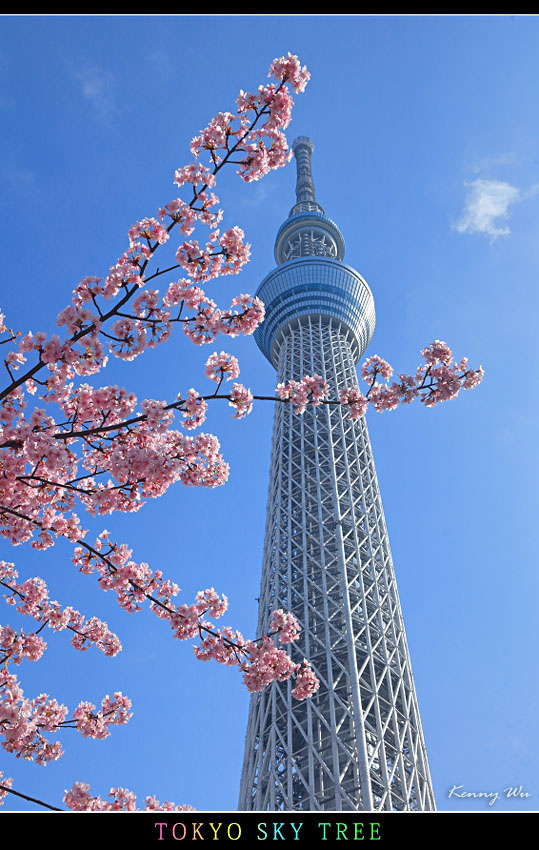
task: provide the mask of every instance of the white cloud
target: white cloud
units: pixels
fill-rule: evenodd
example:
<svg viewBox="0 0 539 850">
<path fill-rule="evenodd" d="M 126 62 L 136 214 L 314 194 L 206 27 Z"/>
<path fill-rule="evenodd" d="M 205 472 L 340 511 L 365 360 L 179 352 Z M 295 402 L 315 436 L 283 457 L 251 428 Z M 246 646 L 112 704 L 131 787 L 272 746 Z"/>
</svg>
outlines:
<svg viewBox="0 0 539 850">
<path fill-rule="evenodd" d="M 489 170 L 495 167 L 503 166 L 516 165 L 518 162 L 517 156 L 513 153 L 506 153 L 498 156 L 485 157 L 478 162 L 473 169 L 474 172 L 479 173 Z"/>
<path fill-rule="evenodd" d="M 536 195 L 539 191 L 539 182 L 531 185 L 529 189 L 524 193 L 523 198 L 523 199 L 527 199 Z"/>
<path fill-rule="evenodd" d="M 521 200 L 521 193 L 519 189 L 506 182 L 489 179 L 479 178 L 471 182 L 464 183 L 468 190 L 463 212 L 459 220 L 453 225 L 454 229 L 461 233 L 477 233 L 487 235 L 493 242 L 497 237 L 507 235 L 511 232 L 508 226 L 499 226 L 503 221 L 508 219 L 508 210 L 511 205 Z"/>
<path fill-rule="evenodd" d="M 82 87 L 82 93 L 85 98 L 90 101 L 100 119 L 105 120 L 112 116 L 116 111 L 114 105 L 113 95 L 114 85 L 114 76 L 109 72 L 103 70 L 96 66 L 87 66 L 76 70 L 75 75 Z"/>
</svg>

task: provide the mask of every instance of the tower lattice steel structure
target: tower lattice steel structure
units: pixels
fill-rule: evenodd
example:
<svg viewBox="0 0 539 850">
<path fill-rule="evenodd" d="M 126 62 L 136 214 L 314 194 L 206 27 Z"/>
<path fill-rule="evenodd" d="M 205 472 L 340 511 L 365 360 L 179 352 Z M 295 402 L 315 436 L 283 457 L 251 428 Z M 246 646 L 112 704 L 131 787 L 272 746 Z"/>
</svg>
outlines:
<svg viewBox="0 0 539 850">
<path fill-rule="evenodd" d="M 300 702 L 291 697 L 292 683 L 277 683 L 251 698 L 239 806 L 243 810 L 433 810 L 435 804 L 388 537 L 365 417 L 352 422 L 340 406 L 309 406 L 303 416 L 294 415 L 291 405 L 277 404 L 275 414 L 258 634 L 265 634 L 271 611 L 280 608 L 293 612 L 302 626 L 301 640 L 294 645 L 312 664 L 322 684 L 315 696 Z M 339 230 L 316 201 L 311 171 L 312 140 L 300 136 L 293 145 L 297 166 L 296 203 L 277 235 L 275 249 L 277 268 L 265 278 L 257 292 L 266 305 L 266 319 L 254 335 L 258 345 L 277 370 L 280 383 L 318 373 L 329 382 L 332 397 L 337 397 L 343 386 L 357 384 L 356 365 L 372 337 L 375 322 L 374 299 L 365 279 L 343 261 L 345 243 Z"/>
</svg>

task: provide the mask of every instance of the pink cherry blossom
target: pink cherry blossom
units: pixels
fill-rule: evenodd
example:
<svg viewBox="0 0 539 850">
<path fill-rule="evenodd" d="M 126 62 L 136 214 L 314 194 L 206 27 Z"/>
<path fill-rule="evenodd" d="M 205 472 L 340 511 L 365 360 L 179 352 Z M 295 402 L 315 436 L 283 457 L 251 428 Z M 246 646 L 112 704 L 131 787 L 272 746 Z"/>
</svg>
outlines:
<svg viewBox="0 0 539 850">
<path fill-rule="evenodd" d="M 279 641 L 283 643 L 291 643 L 298 639 L 300 628 L 299 623 L 293 615 L 280 609 L 273 612 L 269 624 L 269 628 L 270 632 L 276 631 L 279 632 Z"/>
<path fill-rule="evenodd" d="M 320 684 L 319 681 L 307 660 L 304 660 L 303 664 L 296 676 L 295 685 L 291 692 L 296 699 L 301 700 L 309 697 L 318 690 Z"/>
<path fill-rule="evenodd" d="M 251 391 L 239 383 L 234 383 L 229 395 L 229 405 L 235 408 L 235 412 L 232 418 L 239 419 L 243 418 L 250 413 L 252 409 L 253 397 Z"/>
<path fill-rule="evenodd" d="M 305 376 L 300 382 L 292 380 L 286 384 L 279 384 L 276 388 L 276 392 L 279 398 L 284 401 L 291 401 L 294 407 L 294 412 L 299 415 L 304 413 L 308 404 L 318 406 L 322 401 L 328 397 L 329 391 L 327 382 L 319 375 Z"/>
<path fill-rule="evenodd" d="M 270 67 L 269 76 L 273 76 L 290 82 L 293 88 L 296 93 L 303 92 L 310 78 L 310 74 L 307 70 L 306 66 L 302 67 L 297 56 L 288 53 L 287 57 L 281 57 L 274 60 Z"/>
<path fill-rule="evenodd" d="M 5 777 L 2 771 L 0 771 L 0 786 L 4 786 L 0 788 L 0 804 L 2 804 L 9 793 L 8 789 L 12 787 L 13 781 L 11 777 Z"/>
<path fill-rule="evenodd" d="M 130 245 L 133 246 L 140 237 L 145 238 L 149 241 L 155 241 L 162 244 L 168 240 L 169 236 L 166 229 L 160 222 L 153 218 L 146 218 L 132 225 L 129 231 L 129 237 Z"/>
<path fill-rule="evenodd" d="M 136 804 L 136 795 L 127 789 L 121 787 L 111 788 L 108 795 L 110 801 L 104 800 L 98 795 L 94 796 L 90 795 L 90 786 L 86 783 L 77 781 L 69 791 L 65 791 L 63 801 L 71 811 L 137 811 Z M 184 804 L 179 806 L 166 800 L 162 805 L 154 796 L 147 796 L 145 800 L 144 811 L 170 811 L 187 812 L 196 811 L 193 807 Z"/>
<path fill-rule="evenodd" d="M 341 405 L 349 405 L 349 418 L 354 419 L 361 418 L 365 413 L 368 407 L 368 402 L 357 386 L 343 388 L 340 395 Z"/>
<path fill-rule="evenodd" d="M 393 370 L 389 363 L 376 355 L 373 355 L 365 360 L 362 366 L 361 372 L 363 379 L 369 382 L 373 381 L 379 375 L 387 381 L 392 376 Z"/>
<path fill-rule="evenodd" d="M 260 643 L 247 642 L 248 661 L 241 666 L 244 671 L 243 680 L 249 692 L 257 692 L 262 690 L 273 681 L 285 681 L 295 672 L 296 666 L 284 650 L 278 649 L 270 638 L 264 637 Z"/>
<path fill-rule="evenodd" d="M 194 429 L 203 423 L 205 419 L 207 408 L 207 404 L 204 400 L 200 398 L 198 392 L 192 388 L 188 391 L 187 398 L 182 402 L 183 416 L 183 420 L 182 424 L 185 429 Z"/>
<path fill-rule="evenodd" d="M 452 359 L 452 352 L 446 343 L 439 340 L 436 340 L 420 352 L 422 356 L 428 364 L 433 365 L 439 362 L 448 365 Z"/>
<path fill-rule="evenodd" d="M 206 375 L 209 379 L 220 383 L 226 375 L 227 381 L 238 377 L 240 370 L 238 360 L 233 356 L 222 351 L 219 355 L 216 352 L 209 357 L 206 363 Z"/>
</svg>

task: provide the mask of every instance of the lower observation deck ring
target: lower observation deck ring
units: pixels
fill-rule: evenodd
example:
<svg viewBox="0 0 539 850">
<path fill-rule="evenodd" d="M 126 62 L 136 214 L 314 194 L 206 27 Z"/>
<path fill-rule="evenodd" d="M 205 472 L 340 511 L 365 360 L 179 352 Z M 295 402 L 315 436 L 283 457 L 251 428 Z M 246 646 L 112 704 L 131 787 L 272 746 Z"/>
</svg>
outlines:
<svg viewBox="0 0 539 850">
<path fill-rule="evenodd" d="M 356 270 L 339 260 L 328 257 L 304 257 L 291 260 L 277 267 L 264 280 L 255 294 L 265 303 L 266 318 L 253 335 L 260 349 L 271 363 L 277 368 L 276 349 L 285 327 L 304 316 L 325 316 L 340 322 L 350 340 L 356 363 L 365 350 L 373 334 L 375 325 L 374 297 L 367 283 Z"/>
</svg>

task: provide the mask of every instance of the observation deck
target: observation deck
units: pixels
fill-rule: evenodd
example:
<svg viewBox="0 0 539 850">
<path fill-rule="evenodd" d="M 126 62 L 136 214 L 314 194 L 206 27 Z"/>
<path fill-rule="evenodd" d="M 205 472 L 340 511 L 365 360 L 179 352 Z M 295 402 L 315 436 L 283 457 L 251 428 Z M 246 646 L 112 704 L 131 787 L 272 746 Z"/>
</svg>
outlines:
<svg viewBox="0 0 539 850">
<path fill-rule="evenodd" d="M 297 165 L 296 202 L 277 234 L 275 245 L 275 258 L 278 266 L 264 278 L 256 293 L 265 304 L 266 318 L 254 333 L 255 341 L 268 360 L 277 368 L 279 349 L 288 328 L 297 326 L 303 316 L 320 316 L 339 321 L 342 334 L 349 340 L 355 362 L 358 362 L 373 335 L 375 324 L 374 298 L 366 281 L 355 269 L 343 262 L 345 246 L 343 237 L 336 223 L 329 218 L 316 199 L 311 167 L 311 156 L 315 146 L 308 137 L 300 136 L 292 143 Z"/>
</svg>

